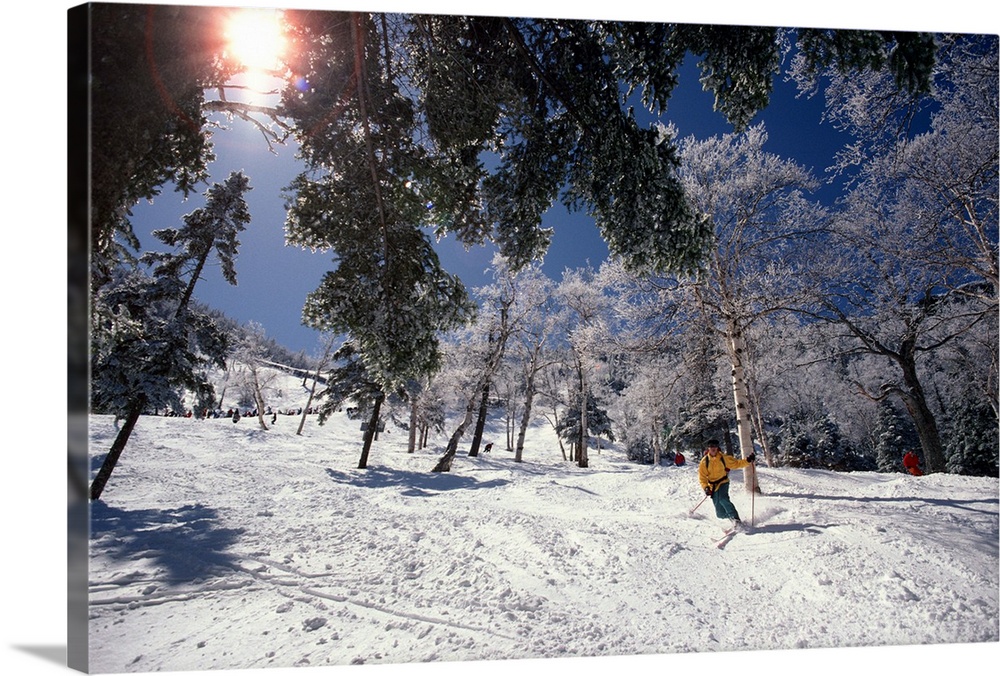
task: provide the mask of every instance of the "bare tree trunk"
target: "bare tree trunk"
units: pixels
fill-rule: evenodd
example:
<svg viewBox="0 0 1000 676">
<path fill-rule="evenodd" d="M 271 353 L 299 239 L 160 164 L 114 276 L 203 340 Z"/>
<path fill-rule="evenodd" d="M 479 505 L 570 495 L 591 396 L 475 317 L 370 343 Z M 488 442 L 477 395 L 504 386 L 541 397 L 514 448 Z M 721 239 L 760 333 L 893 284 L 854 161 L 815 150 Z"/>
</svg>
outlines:
<svg viewBox="0 0 1000 676">
<path fill-rule="evenodd" d="M 318 381 L 314 378 L 313 382 L 307 402 L 303 408 L 296 434 L 301 435 L 310 407 L 314 397 Z"/>
<path fill-rule="evenodd" d="M 475 429 L 471 447 L 469 453 L 469 457 L 478 457 L 479 450 L 481 443 L 486 420 L 488 411 L 488 403 L 490 386 L 488 381 L 484 386 Z"/>
<path fill-rule="evenodd" d="M 308 399 L 302 413 L 296 434 L 301 435 L 306 419 L 309 410 L 311 406 L 322 370 L 327 365 L 333 344 L 333 337 L 331 336 L 327 341 L 324 347 L 324 352 L 317 365 Z M 306 376 L 304 373 L 303 380 L 303 387 L 305 386 Z"/>
<path fill-rule="evenodd" d="M 375 399 L 371 416 L 363 438 L 363 448 L 358 467 L 358 469 L 366 469 L 370 450 L 378 424 L 381 405 L 384 399 L 384 394 L 379 393 Z"/>
<path fill-rule="evenodd" d="M 520 423 L 515 446 L 515 462 L 523 462 L 523 455 L 524 443 L 527 429 L 530 423 L 535 392 L 534 379 L 534 371 L 529 372 L 526 388 L 524 410 Z"/>
<path fill-rule="evenodd" d="M 658 431 L 660 424 L 659 420 L 654 418 L 652 432 L 653 444 L 653 465 L 658 467 L 661 463 L 662 452 L 660 438 Z"/>
<path fill-rule="evenodd" d="M 265 411 L 265 407 L 260 376 L 261 366 L 256 357 L 250 357 L 245 362 L 249 378 L 243 381 L 244 395 L 248 395 L 253 401 L 257 419 L 262 430 L 266 431 L 269 429 L 264 419 Z"/>
<path fill-rule="evenodd" d="M 759 399 L 755 397 L 752 409 L 753 411 L 754 426 L 764 452 L 765 461 L 769 466 L 773 466 L 773 453 L 769 439 L 764 426 L 763 417 L 759 403 Z"/>
<path fill-rule="evenodd" d="M 476 407 L 474 397 L 468 401 L 465 416 L 450 438 L 444 455 L 439 460 L 432 471 L 435 472 L 450 472 L 457 449 L 458 444 L 467 426 L 471 423 L 474 411 Z"/>
<path fill-rule="evenodd" d="M 516 405 L 510 400 L 505 408 L 507 414 L 505 417 L 505 439 L 506 445 L 505 447 L 508 452 L 513 451 L 515 447 L 515 421 L 517 416 Z"/>
<path fill-rule="evenodd" d="M 482 392 L 484 397 L 488 397 L 488 386 L 495 374 L 503 358 L 508 336 L 507 313 L 507 306 L 501 309 L 501 321 L 499 336 L 495 342 L 491 333 L 489 342 L 493 346 L 476 386 L 472 389 L 473 395 L 468 399 L 465 416 L 462 422 L 454 432 L 449 440 L 445 453 L 434 467 L 432 472 L 446 472 L 450 471 L 457 450 L 457 446 L 472 418 L 476 405 L 476 400 L 478 393 Z"/>
<path fill-rule="evenodd" d="M 252 379 L 253 390 L 253 394 L 256 405 L 257 413 L 257 417 L 261 428 L 265 431 L 269 430 L 264 418 L 264 402 L 258 376 L 258 366 L 255 364 L 250 367 Z"/>
<path fill-rule="evenodd" d="M 546 419 L 551 427 L 555 430 L 557 430 L 557 426 L 555 421 L 559 420 L 557 405 L 553 400 L 551 414 L 547 412 L 542 414 Z M 569 461 L 570 459 L 567 455 L 566 449 L 562 438 L 557 431 L 556 438 L 564 461 Z"/>
<path fill-rule="evenodd" d="M 409 425 L 408 448 L 408 454 L 413 454 L 416 449 L 418 430 L 418 397 L 412 394 L 411 399 Z"/>
<path fill-rule="evenodd" d="M 129 410 L 122 426 L 98 473 L 92 483 L 90 490 L 90 498 L 92 502 L 99 499 L 125 447 L 137 421 L 145 405 L 145 396 L 140 396 L 133 404 Z"/>
<path fill-rule="evenodd" d="M 904 351 L 899 361 L 903 374 L 905 388 L 898 388 L 897 392 L 907 409 L 914 423 L 922 449 L 928 473 L 943 472 L 947 469 L 943 445 L 934 415 L 929 406 L 916 370 L 915 360 Z"/>
</svg>

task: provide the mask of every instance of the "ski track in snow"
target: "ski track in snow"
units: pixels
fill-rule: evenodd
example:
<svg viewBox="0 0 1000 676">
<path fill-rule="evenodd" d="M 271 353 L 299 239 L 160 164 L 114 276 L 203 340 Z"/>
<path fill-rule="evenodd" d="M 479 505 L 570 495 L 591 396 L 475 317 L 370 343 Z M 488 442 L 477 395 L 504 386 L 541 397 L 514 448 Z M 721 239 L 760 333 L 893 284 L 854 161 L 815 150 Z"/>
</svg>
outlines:
<svg viewBox="0 0 1000 676">
<path fill-rule="evenodd" d="M 269 432 L 255 422 L 142 417 L 103 497 L 92 509 L 89 600 L 92 671 L 108 672 L 412 662 L 998 641 L 998 507 L 996 479 L 935 475 L 916 480 L 903 475 L 851 474 L 759 467 L 762 494 L 753 499 L 754 530 L 736 535 L 721 551 L 712 544 L 723 534 L 709 502 L 687 515 L 700 498 L 695 466 L 654 468 L 626 463 L 614 449 L 591 449 L 589 469 L 564 462 L 551 432 L 537 427 L 520 465 L 497 444 L 490 455 L 456 457 L 452 473 L 430 473 L 444 445 L 407 455 L 405 433 L 390 428 L 374 446 L 367 470 L 355 470 L 360 452 L 359 423 L 338 415 L 322 428 L 310 417 L 302 436 L 295 436 L 298 416 L 282 416 Z M 90 433 L 94 472 L 116 433 L 111 417 L 92 416 Z M 742 473 L 734 471 L 732 495 L 746 522 L 751 520 L 751 498 L 741 489 Z"/>
</svg>

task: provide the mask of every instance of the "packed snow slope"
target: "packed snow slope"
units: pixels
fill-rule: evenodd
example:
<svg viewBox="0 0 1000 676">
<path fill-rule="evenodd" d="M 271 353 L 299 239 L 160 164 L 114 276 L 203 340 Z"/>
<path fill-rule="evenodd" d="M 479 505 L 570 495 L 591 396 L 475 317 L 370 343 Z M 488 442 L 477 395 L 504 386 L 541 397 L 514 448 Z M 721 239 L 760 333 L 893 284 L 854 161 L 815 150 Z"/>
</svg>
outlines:
<svg viewBox="0 0 1000 676">
<path fill-rule="evenodd" d="M 321 427 L 311 415 L 297 436 L 298 416 L 282 415 L 266 432 L 253 420 L 142 417 L 101 500 L 92 505 L 89 587 L 90 669 L 101 673 L 541 658 L 998 641 L 998 481 L 994 478 L 833 472 L 759 467 L 762 496 L 743 492 L 740 472 L 732 473 L 734 503 L 755 528 L 717 549 L 721 526 L 708 501 L 688 515 L 701 498 L 694 461 L 682 467 L 631 465 L 616 448 L 590 449 L 590 468 L 580 468 L 564 460 L 556 439 L 544 421 L 533 427 L 520 464 L 506 451 L 502 426 L 488 428 L 493 453 L 471 458 L 460 452 L 450 473 L 432 473 L 451 426 L 424 450 L 406 453 L 407 434 L 389 425 L 374 445 L 367 470 L 357 469 L 361 438 L 358 421 L 339 413 Z M 89 424 L 93 472 L 117 433 L 112 417 L 92 416 Z"/>
</svg>

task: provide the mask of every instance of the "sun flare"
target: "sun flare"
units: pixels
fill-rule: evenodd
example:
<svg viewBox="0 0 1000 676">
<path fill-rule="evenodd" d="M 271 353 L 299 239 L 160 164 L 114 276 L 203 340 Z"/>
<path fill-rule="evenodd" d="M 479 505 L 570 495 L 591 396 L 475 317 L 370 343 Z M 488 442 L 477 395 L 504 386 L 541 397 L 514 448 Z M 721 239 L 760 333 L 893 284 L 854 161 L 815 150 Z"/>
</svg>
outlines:
<svg viewBox="0 0 1000 676">
<path fill-rule="evenodd" d="M 286 45 L 283 31 L 281 10 L 248 8 L 235 11 L 228 19 L 225 30 L 225 37 L 228 45 L 227 54 L 250 70 L 266 71 L 276 69 Z"/>
</svg>

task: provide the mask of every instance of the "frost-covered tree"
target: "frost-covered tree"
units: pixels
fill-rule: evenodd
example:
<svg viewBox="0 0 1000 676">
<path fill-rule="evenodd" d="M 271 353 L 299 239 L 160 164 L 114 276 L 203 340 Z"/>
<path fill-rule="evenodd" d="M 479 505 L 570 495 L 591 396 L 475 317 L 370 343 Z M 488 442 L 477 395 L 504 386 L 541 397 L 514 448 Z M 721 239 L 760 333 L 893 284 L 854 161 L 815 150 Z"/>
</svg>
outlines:
<svg viewBox="0 0 1000 676">
<path fill-rule="evenodd" d="M 760 400 L 752 406 L 755 425 L 755 435 L 762 445 L 769 462 L 781 463 L 780 457 L 774 452 L 772 438 L 776 423 L 795 410 L 804 408 L 830 411 L 836 418 L 840 432 L 859 453 L 869 453 L 873 446 L 872 431 L 875 425 L 875 408 L 870 400 L 858 396 L 857 388 L 852 379 L 850 359 L 844 355 L 850 348 L 837 340 L 823 323 L 805 321 L 798 315 L 782 314 L 753 327 L 751 358 L 754 379 L 751 388 L 751 398 L 756 391 L 761 393 Z M 880 370 L 871 364 L 872 372 Z"/>
<path fill-rule="evenodd" d="M 213 392 L 202 367 L 211 364 L 225 368 L 226 338 L 207 314 L 192 305 L 194 288 L 213 252 L 227 282 L 236 285 L 235 259 L 239 248 L 239 236 L 251 219 L 243 196 L 250 188 L 248 178 L 238 171 L 221 184 L 214 184 L 206 193 L 206 205 L 183 217 L 184 227 L 154 231 L 154 236 L 174 250 L 149 253 L 141 260 L 152 268 L 151 276 L 124 271 L 116 283 L 103 285 L 96 296 L 92 313 L 92 408 L 124 418 L 124 422 L 90 489 L 91 500 L 99 499 L 139 418 L 146 409 L 178 405 L 178 393 L 182 388 L 197 393 L 199 409 L 212 405 Z"/>
<path fill-rule="evenodd" d="M 776 442 L 777 452 L 784 464 L 794 467 L 811 468 L 821 468 L 842 471 L 870 469 L 863 458 L 841 434 L 838 425 L 826 410 L 800 408 L 793 411 L 783 420 L 776 433 Z"/>
<path fill-rule="evenodd" d="M 792 38 L 807 46 L 806 61 L 816 67 L 832 64 L 845 70 L 890 67 L 901 85 L 918 89 L 925 85 L 933 58 L 930 35 L 816 30 L 785 31 L 773 28 L 466 16 L 414 16 L 408 33 L 411 70 L 405 76 L 421 89 L 430 135 L 453 159 L 453 183 L 474 195 L 481 185 L 486 219 L 451 218 L 460 237 L 481 236 L 485 228 L 493 227 L 492 238 L 516 269 L 544 253 L 552 234 L 541 227 L 541 216 L 558 198 L 571 207 L 588 210 L 613 254 L 635 269 L 690 273 L 699 266 L 711 231 L 689 209 L 675 173 L 678 153 L 671 139 L 665 139 L 654 126 L 642 125 L 633 111 L 640 104 L 655 116 L 663 114 L 678 78 L 679 65 L 690 53 L 699 59 L 703 85 L 716 96 L 716 107 L 741 131 L 758 111 L 766 106 L 784 49 Z M 482 151 L 495 152 L 499 160 L 494 171 L 487 171 L 480 158 Z"/>
<path fill-rule="evenodd" d="M 892 96 L 883 74 L 869 72 L 852 79 L 834 75 L 828 94 L 828 109 L 832 119 L 854 135 L 856 140 L 840 154 L 839 167 L 851 170 L 851 190 L 836 221 L 835 260 L 819 271 L 828 281 L 828 295 L 817 314 L 840 326 L 844 336 L 854 341 L 857 353 L 876 355 L 894 365 L 895 376 L 876 380 L 858 377 L 858 385 L 869 398 L 899 397 L 914 421 L 929 472 L 946 471 L 946 458 L 940 425 L 925 384 L 931 375 L 925 367 L 936 353 L 962 341 L 981 323 L 996 322 L 997 303 L 998 73 L 996 36 L 943 36 L 932 87 L 924 100 L 930 125 L 913 131 L 914 107 Z M 987 368 L 994 370 L 998 361 L 994 356 Z M 996 382 L 994 372 L 985 378 Z"/>
<path fill-rule="evenodd" d="M 612 253 L 637 268 L 692 272 L 700 264 L 710 232 L 702 218 L 693 218 L 676 173 L 677 149 L 654 125 L 641 125 L 633 111 L 636 95 L 655 114 L 662 113 L 676 81 L 676 70 L 688 52 L 696 54 L 719 107 L 741 128 L 767 100 L 787 33 L 776 29 L 489 17 L 287 11 L 292 48 L 287 65 L 296 76 L 283 93 L 282 111 L 294 126 L 307 168 L 289 187 L 288 240 L 297 246 L 332 250 L 338 265 L 311 297 L 304 314 L 309 325 L 350 333 L 372 371 L 383 381 L 415 379 L 436 366 L 436 335 L 468 317 L 460 283 L 441 269 L 421 228 L 426 225 L 437 235 L 451 234 L 470 247 L 490 238 L 516 269 L 543 255 L 551 235 L 541 225 L 541 217 L 557 199 L 592 214 Z M 929 40 L 925 35 L 866 33 L 848 56 L 834 32 L 808 30 L 814 59 L 843 66 L 880 67 L 889 53 L 901 81 L 922 83 L 930 62 L 918 47 Z"/>
<path fill-rule="evenodd" d="M 443 350 L 445 367 L 434 377 L 422 383 L 412 382 L 407 389 L 409 408 L 409 418 L 407 425 L 409 431 L 408 452 L 412 453 L 427 446 L 431 432 L 439 433 L 444 430 L 447 407 L 444 392 L 453 391 L 448 382 L 450 354 L 450 346 L 446 343 Z"/>
<path fill-rule="evenodd" d="M 640 449 L 649 447 L 654 456 L 663 451 L 660 438 L 662 431 L 670 429 L 664 441 L 676 450 L 687 448 L 700 449 L 707 439 L 726 436 L 732 416 L 719 389 L 719 365 L 725 361 L 722 344 L 703 305 L 698 303 L 690 280 L 673 277 L 639 274 L 613 261 L 602 266 L 600 273 L 614 299 L 610 306 L 613 318 L 608 328 L 609 334 L 605 339 L 630 355 L 630 375 L 621 393 L 619 422 L 624 426 L 623 441 Z"/>
<path fill-rule="evenodd" d="M 495 293 L 481 311 L 476 324 L 465 333 L 464 370 L 458 382 L 459 388 L 455 395 L 458 402 L 464 405 L 464 414 L 450 436 L 444 453 L 433 468 L 433 472 L 449 472 L 458 448 L 458 444 L 481 406 L 483 397 L 503 361 L 511 330 L 511 318 L 510 309 L 513 302 L 513 291 L 508 279 L 502 279 Z"/>
<path fill-rule="evenodd" d="M 958 474 L 984 476 L 998 476 L 998 449 L 1000 449 L 1000 440 L 996 418 L 991 408 L 980 399 L 974 397 L 970 397 L 959 402 L 948 425 L 946 447 L 948 472 Z"/>
<path fill-rule="evenodd" d="M 676 354 L 652 355 L 637 355 L 630 369 L 625 387 L 609 406 L 613 412 L 619 439 L 625 446 L 630 459 L 658 465 L 668 449 L 665 448 L 668 432 L 677 421 L 673 414 L 672 403 L 677 399 L 683 381 Z"/>
<path fill-rule="evenodd" d="M 309 390 L 309 395 L 303 408 L 296 434 L 301 435 L 308 415 L 312 406 L 322 374 L 329 364 L 335 351 L 334 347 L 337 337 L 332 334 L 328 334 L 322 338 L 321 349 L 315 368 L 315 373 L 312 378 L 312 383 Z M 304 377 L 303 386 L 305 386 L 306 381 Z"/>
<path fill-rule="evenodd" d="M 238 384 L 242 388 L 244 401 L 252 402 L 261 430 L 269 430 L 265 418 L 267 407 L 265 393 L 271 386 L 276 375 L 273 371 L 268 370 L 265 365 L 267 353 L 265 332 L 263 326 L 256 322 L 249 322 L 244 328 L 240 338 L 234 346 L 234 354 L 239 363 Z"/>
<path fill-rule="evenodd" d="M 911 447 L 910 441 L 912 437 L 904 426 L 898 411 L 892 402 L 885 400 L 877 403 L 878 414 L 874 433 L 874 452 L 877 471 L 885 473 L 902 471 L 901 459 L 906 449 Z"/>
<path fill-rule="evenodd" d="M 603 342 L 607 332 L 603 329 L 611 303 L 604 293 L 602 281 L 591 268 L 581 268 L 574 270 L 566 269 L 554 292 L 559 303 L 566 308 L 567 323 L 564 328 L 572 362 L 571 367 L 575 375 L 568 399 L 571 405 L 578 407 L 578 425 L 579 441 L 575 444 L 577 451 L 576 459 L 579 467 L 589 467 L 588 453 L 590 425 L 587 419 L 589 402 L 592 395 L 591 379 L 603 353 Z M 563 418 L 573 418 L 567 413 Z"/>
<path fill-rule="evenodd" d="M 851 135 L 853 141 L 838 153 L 834 169 L 851 178 L 858 187 L 881 183 L 909 224 L 910 234 L 900 252 L 946 271 L 947 285 L 963 294 L 977 296 L 996 306 L 998 294 L 997 214 L 998 204 L 998 77 L 998 41 L 995 35 L 938 35 L 936 66 L 924 96 L 915 99 L 893 88 L 888 72 L 877 70 L 859 72 L 850 77 L 832 70 L 826 72 L 827 120 Z M 803 88 L 809 88 L 816 80 L 800 77 L 798 63 L 791 68 Z M 917 122 L 926 116 L 930 124 Z"/>
<path fill-rule="evenodd" d="M 578 446 L 584 438 L 588 439 L 592 436 L 603 436 L 611 441 L 615 440 L 612 428 L 612 422 L 607 410 L 592 393 L 588 391 L 586 410 L 578 400 L 579 394 L 575 391 L 570 394 L 570 405 L 563 411 L 563 415 L 557 421 L 556 430 L 560 437 L 576 448 L 575 457 L 579 458 L 582 451 Z M 587 428 L 586 436 L 581 434 L 580 430 L 585 416 Z"/>
<path fill-rule="evenodd" d="M 554 283 L 542 273 L 537 264 L 532 264 L 517 272 L 514 279 L 518 289 L 514 308 L 518 319 L 514 327 L 508 351 L 508 358 L 513 372 L 511 376 L 520 382 L 519 391 L 523 398 L 513 449 L 515 462 L 522 462 L 524 445 L 530 423 L 536 413 L 536 398 L 539 393 L 541 373 L 559 361 L 550 349 L 556 338 L 555 334 L 562 329 L 564 318 L 554 298 Z"/>
<path fill-rule="evenodd" d="M 681 140 L 681 182 L 694 211 L 713 228 L 713 247 L 691 290 L 698 306 L 725 344 L 731 370 L 736 429 L 744 458 L 754 452 L 752 430 L 754 425 L 750 389 L 752 379 L 748 333 L 753 325 L 791 308 L 803 294 L 800 271 L 806 261 L 805 248 L 817 241 L 825 226 L 826 211 L 805 195 L 819 186 L 809 169 L 764 151 L 767 135 L 762 124 L 739 134 L 728 134 L 702 141 L 691 138 Z M 753 473 L 746 473 L 747 487 L 753 479 Z"/>
<path fill-rule="evenodd" d="M 835 241 L 827 253 L 836 259 L 816 268 L 827 286 L 812 315 L 826 320 L 841 331 L 833 340 L 851 345 L 849 353 L 856 358 L 854 381 L 860 393 L 875 401 L 894 396 L 904 404 L 915 425 L 929 472 L 944 471 L 946 459 L 938 420 L 925 384 L 930 376 L 926 365 L 934 354 L 960 341 L 981 323 L 995 320 L 995 311 L 989 313 L 981 300 L 949 292 L 949 272 L 906 247 L 911 238 L 910 219 L 906 214 L 910 205 L 899 205 L 891 196 L 900 196 L 884 174 L 852 192 L 836 222 Z M 878 358 L 893 366 L 891 373 L 869 367 L 868 357 Z"/>
</svg>

